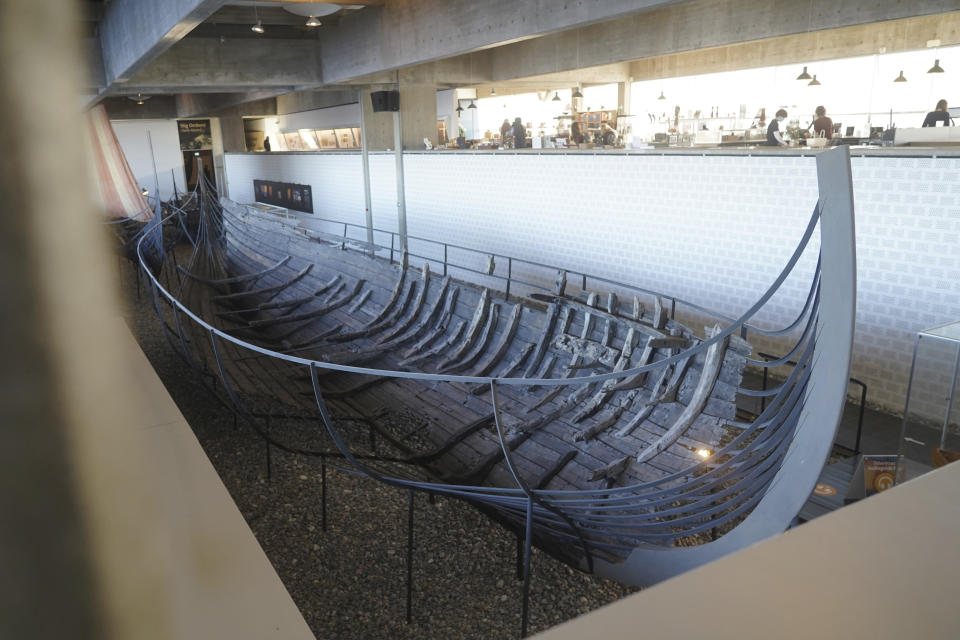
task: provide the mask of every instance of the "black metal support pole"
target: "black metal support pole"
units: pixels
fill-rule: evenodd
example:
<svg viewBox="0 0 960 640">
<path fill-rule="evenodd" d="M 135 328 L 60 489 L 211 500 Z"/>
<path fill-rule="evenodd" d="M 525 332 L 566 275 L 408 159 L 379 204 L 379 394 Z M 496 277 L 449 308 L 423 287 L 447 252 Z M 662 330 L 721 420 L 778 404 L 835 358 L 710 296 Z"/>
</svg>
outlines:
<svg viewBox="0 0 960 640">
<path fill-rule="evenodd" d="M 406 611 L 406 621 L 409 625 L 412 620 L 412 603 L 413 555 L 413 536 L 414 514 L 414 491 L 409 489 L 408 508 L 408 533 L 407 556 Z"/>
<path fill-rule="evenodd" d="M 321 498 L 321 517 L 322 529 L 325 533 L 327 530 L 327 467 L 325 457 L 321 457 L 321 487 L 322 491 Z"/>
<path fill-rule="evenodd" d="M 521 637 L 526 637 L 528 628 L 529 604 L 529 591 L 531 576 L 532 539 L 533 519 L 533 499 L 531 495 L 528 500 L 526 519 L 525 552 L 524 557 L 524 577 L 522 601 Z"/>
<path fill-rule="evenodd" d="M 269 440 L 264 440 L 266 447 L 265 451 L 266 465 L 266 474 L 268 479 L 272 479 L 272 469 L 271 450 L 271 446 Z M 269 436 L 270 429 L 270 421 L 269 416 L 266 419 L 266 431 Z"/>
<path fill-rule="evenodd" d="M 519 528 L 515 531 L 516 535 L 516 580 L 521 581 L 524 576 L 524 539 Z"/>
</svg>

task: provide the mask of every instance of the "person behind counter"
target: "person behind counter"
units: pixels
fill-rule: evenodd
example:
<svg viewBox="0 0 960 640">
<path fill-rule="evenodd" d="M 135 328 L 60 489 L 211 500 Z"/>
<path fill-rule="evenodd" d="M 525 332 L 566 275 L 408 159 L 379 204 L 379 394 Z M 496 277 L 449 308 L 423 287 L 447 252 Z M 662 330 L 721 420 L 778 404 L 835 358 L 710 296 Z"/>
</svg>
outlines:
<svg viewBox="0 0 960 640">
<path fill-rule="evenodd" d="M 511 126 L 509 120 L 505 118 L 500 128 L 501 140 L 501 144 L 505 145 L 507 138 L 510 133 Z"/>
<path fill-rule="evenodd" d="M 602 123 L 600 132 L 602 144 L 606 146 L 612 146 L 616 145 L 617 133 L 607 122 Z"/>
<path fill-rule="evenodd" d="M 787 146 L 781 135 L 779 127 L 779 123 L 783 121 L 788 115 L 787 111 L 783 109 L 779 109 L 768 126 L 766 144 L 770 146 Z"/>
<path fill-rule="evenodd" d="M 833 131 L 833 124 L 832 119 L 826 116 L 826 111 L 824 106 L 817 106 L 815 110 L 816 117 L 811 125 L 816 136 L 820 136 L 821 134 L 827 139 L 832 139 Z"/>
<path fill-rule="evenodd" d="M 948 111 L 947 100 L 941 98 L 937 103 L 934 111 L 929 112 L 926 116 L 921 127 L 936 127 L 938 122 L 943 122 L 943 126 L 951 126 L 951 119 Z"/>
<path fill-rule="evenodd" d="M 514 139 L 514 148 L 524 148 L 526 145 L 526 131 L 521 121 L 520 117 L 516 117 L 510 132 Z"/>
</svg>

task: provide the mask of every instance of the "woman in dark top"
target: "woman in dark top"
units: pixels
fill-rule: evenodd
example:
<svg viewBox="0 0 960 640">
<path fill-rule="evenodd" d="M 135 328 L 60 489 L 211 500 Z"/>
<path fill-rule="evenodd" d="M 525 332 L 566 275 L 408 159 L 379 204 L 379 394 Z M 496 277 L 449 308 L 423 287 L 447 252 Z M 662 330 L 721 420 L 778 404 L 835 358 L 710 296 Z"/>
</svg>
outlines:
<svg viewBox="0 0 960 640">
<path fill-rule="evenodd" d="M 929 112 L 926 116 L 921 127 L 932 127 L 937 126 L 937 123 L 942 121 L 945 126 L 951 126 L 951 120 L 948 111 L 947 102 L 944 98 L 938 101 L 938 102 L 934 111 Z"/>
<path fill-rule="evenodd" d="M 516 117 L 511 130 L 514 140 L 514 148 L 522 148 L 526 147 L 526 132 L 520 118 Z"/>
<path fill-rule="evenodd" d="M 815 110 L 816 119 L 813 121 L 812 125 L 815 136 L 820 136 L 823 131 L 823 137 L 827 139 L 831 139 L 833 134 L 833 124 L 832 119 L 826 116 L 826 111 L 824 106 L 818 106 Z"/>
<path fill-rule="evenodd" d="M 786 110 L 781 109 L 776 112 L 775 117 L 768 126 L 766 144 L 770 146 L 786 146 L 779 129 L 779 123 L 785 119 L 788 114 Z"/>
</svg>

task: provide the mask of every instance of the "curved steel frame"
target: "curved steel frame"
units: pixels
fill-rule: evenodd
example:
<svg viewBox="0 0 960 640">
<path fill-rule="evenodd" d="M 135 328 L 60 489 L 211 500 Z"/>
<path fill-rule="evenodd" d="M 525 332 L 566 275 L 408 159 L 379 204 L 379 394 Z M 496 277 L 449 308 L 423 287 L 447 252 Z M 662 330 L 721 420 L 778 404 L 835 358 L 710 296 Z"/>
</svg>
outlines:
<svg viewBox="0 0 960 640">
<path fill-rule="evenodd" d="M 142 247 L 158 226 L 142 235 L 137 252 L 158 306 L 161 295 L 172 307 L 181 350 L 191 359 L 182 324 L 186 319 L 208 334 L 218 376 L 237 412 L 271 444 L 293 451 L 261 429 L 232 384 L 224 363 L 223 342 L 243 351 L 304 368 L 310 378 L 320 419 L 338 451 L 313 454 L 343 457 L 349 469 L 397 487 L 440 493 L 482 503 L 526 528 L 528 547 L 534 532 L 582 549 L 581 566 L 598 574 L 639 585 L 652 584 L 786 529 L 807 499 L 826 460 L 842 411 L 851 354 L 856 293 L 852 188 L 848 149 L 840 147 L 817 155 L 820 197 L 799 245 L 773 284 L 749 310 L 695 347 L 648 365 L 603 374 L 568 378 L 505 378 L 383 370 L 319 361 L 281 353 L 246 342 L 211 325 L 170 293 L 150 270 Z M 806 317 L 805 329 L 788 356 L 799 362 L 781 386 L 764 391 L 741 388 L 740 393 L 771 398 L 761 415 L 752 423 L 727 422 L 743 431 L 707 461 L 649 482 L 605 489 L 570 491 L 530 489 L 512 463 L 512 445 L 498 418 L 497 388 L 504 385 L 563 386 L 603 383 L 658 369 L 703 352 L 737 332 L 754 331 L 770 335 L 785 334 L 800 326 Z M 514 477 L 516 488 L 447 484 L 385 474 L 376 469 L 371 456 L 361 456 L 352 451 L 328 409 L 317 376 L 321 369 L 424 381 L 489 384 L 492 409 L 505 465 Z M 802 255 L 819 221 L 821 228 L 820 257 L 806 303 L 797 320 L 781 330 L 763 330 L 747 324 L 782 285 Z M 718 539 L 695 547 L 663 546 L 735 521 L 737 526 Z M 755 359 L 756 366 L 769 367 L 777 364 Z"/>
</svg>

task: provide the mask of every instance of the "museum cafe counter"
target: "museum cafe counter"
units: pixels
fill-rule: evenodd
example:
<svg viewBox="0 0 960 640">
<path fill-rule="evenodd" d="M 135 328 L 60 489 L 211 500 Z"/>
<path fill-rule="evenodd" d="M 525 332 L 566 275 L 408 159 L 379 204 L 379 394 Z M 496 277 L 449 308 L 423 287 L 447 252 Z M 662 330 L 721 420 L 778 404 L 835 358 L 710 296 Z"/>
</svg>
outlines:
<svg viewBox="0 0 960 640">
<path fill-rule="evenodd" d="M 666 156 L 670 155 L 723 156 L 777 156 L 798 157 L 815 155 L 823 149 L 803 147 L 787 148 L 767 146 L 752 146 L 743 148 L 697 146 L 693 147 L 629 148 L 553 149 L 493 149 L 487 150 L 463 149 L 404 150 L 404 154 L 455 155 L 514 155 L 617 155 L 634 156 L 641 155 Z M 898 146 L 850 145 L 850 157 L 896 157 L 951 158 L 960 157 L 960 144 L 939 146 Z M 253 152 L 231 152 L 231 155 L 347 155 L 360 154 L 359 150 L 344 150 Z M 394 154 L 390 151 L 370 151 L 369 154 Z"/>
</svg>

